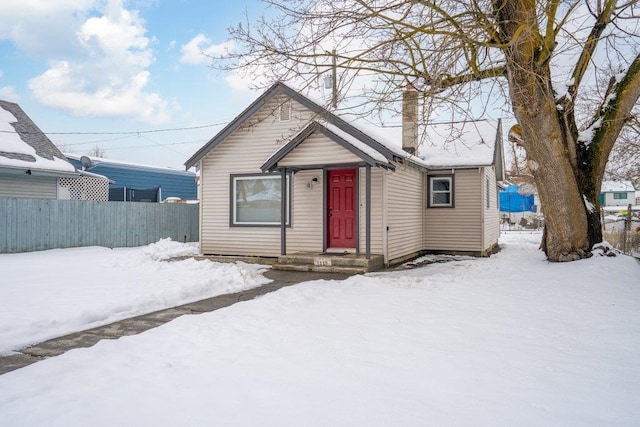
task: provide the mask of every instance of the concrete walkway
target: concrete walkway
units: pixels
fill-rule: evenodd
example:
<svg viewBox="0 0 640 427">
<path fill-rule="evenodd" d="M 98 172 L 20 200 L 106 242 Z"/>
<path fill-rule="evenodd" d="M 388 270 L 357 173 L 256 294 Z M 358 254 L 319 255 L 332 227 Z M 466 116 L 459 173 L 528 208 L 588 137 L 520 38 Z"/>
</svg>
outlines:
<svg viewBox="0 0 640 427">
<path fill-rule="evenodd" d="M 60 355 L 75 348 L 91 347 L 99 341 L 105 339 L 116 339 L 124 336 L 135 335 L 166 323 L 185 314 L 196 314 L 214 311 L 234 304 L 238 302 L 246 301 L 291 285 L 310 280 L 327 279 L 342 280 L 350 276 L 349 274 L 303 272 L 270 270 L 263 274 L 274 281 L 263 286 L 231 294 L 226 294 L 154 312 L 123 320 L 110 324 L 56 338 L 25 348 L 14 354 L 7 356 L 0 356 L 0 375 L 29 365 L 44 359 Z"/>
</svg>

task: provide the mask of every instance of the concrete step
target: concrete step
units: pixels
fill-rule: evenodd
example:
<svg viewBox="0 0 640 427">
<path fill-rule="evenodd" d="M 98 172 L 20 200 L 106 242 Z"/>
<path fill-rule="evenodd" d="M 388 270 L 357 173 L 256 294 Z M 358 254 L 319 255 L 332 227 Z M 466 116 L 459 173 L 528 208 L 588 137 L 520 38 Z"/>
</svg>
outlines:
<svg viewBox="0 0 640 427">
<path fill-rule="evenodd" d="M 333 266 L 319 266 L 311 264 L 284 264 L 276 263 L 271 267 L 275 270 L 307 272 L 328 273 L 338 273 L 350 275 L 358 274 L 362 274 L 367 271 L 365 267 L 355 267 Z"/>
<path fill-rule="evenodd" d="M 359 269 L 362 271 L 371 271 L 383 268 L 383 259 L 382 255 L 372 255 L 370 259 L 366 259 L 363 255 L 356 256 L 355 254 L 336 255 L 328 254 L 304 253 L 298 253 L 278 257 L 277 265 L 295 265 L 321 267 L 341 267 Z M 321 270 L 312 270 L 316 272 Z"/>
</svg>

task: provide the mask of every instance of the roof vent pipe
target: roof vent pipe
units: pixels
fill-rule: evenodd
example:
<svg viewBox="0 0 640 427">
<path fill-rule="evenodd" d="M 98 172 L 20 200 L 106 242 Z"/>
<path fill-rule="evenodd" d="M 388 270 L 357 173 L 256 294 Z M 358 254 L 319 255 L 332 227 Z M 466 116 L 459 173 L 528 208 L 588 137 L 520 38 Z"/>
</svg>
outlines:
<svg viewBox="0 0 640 427">
<path fill-rule="evenodd" d="M 411 83 L 407 83 L 402 99 L 402 149 L 410 154 L 415 155 L 417 147 L 418 141 L 418 92 Z"/>
</svg>

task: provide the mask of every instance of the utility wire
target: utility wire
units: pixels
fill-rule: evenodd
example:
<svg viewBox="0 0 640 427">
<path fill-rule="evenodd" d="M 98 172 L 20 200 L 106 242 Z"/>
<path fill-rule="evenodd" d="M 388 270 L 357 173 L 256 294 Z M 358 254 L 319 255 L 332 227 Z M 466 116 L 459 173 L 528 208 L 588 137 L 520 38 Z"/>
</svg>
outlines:
<svg viewBox="0 0 640 427">
<path fill-rule="evenodd" d="M 168 132 L 201 129 L 225 125 L 229 122 L 221 122 L 212 124 L 197 126 L 175 128 L 157 129 L 152 130 L 132 131 L 103 132 L 42 132 L 47 135 L 137 135 L 154 133 Z M 15 134 L 19 132 L 14 131 L 0 130 L 0 133 Z M 27 131 L 19 133 L 23 134 L 41 134 L 38 132 L 30 132 Z"/>
<path fill-rule="evenodd" d="M 165 143 L 155 143 L 155 145 L 135 145 L 120 147 L 107 147 L 108 151 L 112 151 L 128 149 L 143 148 L 158 146 L 165 147 L 163 146 L 183 145 L 188 144 L 203 143 L 208 141 L 208 139 L 199 139 L 197 140 L 183 141 L 179 142 Z M 92 144 L 95 142 L 82 142 L 84 143 L 64 144 L 60 144 L 65 147 L 70 146 L 74 146 Z"/>
</svg>

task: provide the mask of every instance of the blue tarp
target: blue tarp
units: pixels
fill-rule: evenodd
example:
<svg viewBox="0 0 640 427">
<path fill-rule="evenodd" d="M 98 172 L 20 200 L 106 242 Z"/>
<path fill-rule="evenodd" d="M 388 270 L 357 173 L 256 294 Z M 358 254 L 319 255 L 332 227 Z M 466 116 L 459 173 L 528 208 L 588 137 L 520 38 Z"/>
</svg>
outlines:
<svg viewBox="0 0 640 427">
<path fill-rule="evenodd" d="M 499 194 L 500 202 L 500 212 L 518 212 L 535 211 L 534 196 L 532 195 L 522 195 L 518 193 L 518 185 L 511 185 L 505 190 L 501 190 Z"/>
</svg>

